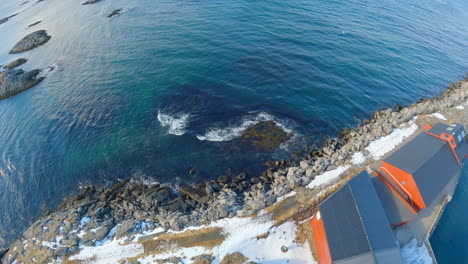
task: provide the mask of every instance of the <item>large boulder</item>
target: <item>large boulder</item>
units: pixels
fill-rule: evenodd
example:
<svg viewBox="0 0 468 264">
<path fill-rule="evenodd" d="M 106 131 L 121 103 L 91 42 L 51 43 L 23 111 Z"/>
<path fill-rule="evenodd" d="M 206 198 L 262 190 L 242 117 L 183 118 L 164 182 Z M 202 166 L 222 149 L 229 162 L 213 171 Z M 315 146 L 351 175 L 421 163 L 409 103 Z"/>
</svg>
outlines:
<svg viewBox="0 0 468 264">
<path fill-rule="evenodd" d="M 22 39 L 11 49 L 9 53 L 12 54 L 20 53 L 26 51 L 30 50 L 44 44 L 45 43 L 50 40 L 51 36 L 49 36 L 45 30 L 39 30 L 29 34 Z"/>
<path fill-rule="evenodd" d="M 33 71 L 26 72 L 21 69 L 12 69 L 14 70 L 9 70 L 0 73 L 0 100 L 10 97 L 30 88 L 42 81 L 45 77 L 36 78 L 40 71 L 39 69 L 31 70 Z"/>
</svg>

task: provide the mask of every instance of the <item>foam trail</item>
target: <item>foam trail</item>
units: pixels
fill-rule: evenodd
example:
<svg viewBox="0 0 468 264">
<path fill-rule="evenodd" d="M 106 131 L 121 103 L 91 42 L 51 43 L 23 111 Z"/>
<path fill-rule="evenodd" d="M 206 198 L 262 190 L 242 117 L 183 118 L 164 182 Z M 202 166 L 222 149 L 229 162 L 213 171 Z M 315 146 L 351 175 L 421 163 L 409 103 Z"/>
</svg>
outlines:
<svg viewBox="0 0 468 264">
<path fill-rule="evenodd" d="M 159 121 L 163 127 L 168 127 L 168 133 L 179 136 L 185 134 L 185 129 L 187 125 L 190 115 L 185 113 L 179 114 L 173 116 L 164 113 L 158 112 L 158 116 L 157 117 Z"/>
<path fill-rule="evenodd" d="M 204 140 L 209 141 L 219 142 L 224 141 L 229 141 L 241 136 L 243 132 L 252 126 L 262 121 L 273 121 L 279 126 L 287 133 L 292 133 L 292 130 L 288 128 L 279 122 L 271 115 L 267 113 L 261 112 L 257 116 L 244 118 L 241 124 L 237 126 L 232 126 L 224 128 L 212 128 L 207 131 L 204 135 L 197 135 L 197 139 L 204 141 Z"/>
</svg>

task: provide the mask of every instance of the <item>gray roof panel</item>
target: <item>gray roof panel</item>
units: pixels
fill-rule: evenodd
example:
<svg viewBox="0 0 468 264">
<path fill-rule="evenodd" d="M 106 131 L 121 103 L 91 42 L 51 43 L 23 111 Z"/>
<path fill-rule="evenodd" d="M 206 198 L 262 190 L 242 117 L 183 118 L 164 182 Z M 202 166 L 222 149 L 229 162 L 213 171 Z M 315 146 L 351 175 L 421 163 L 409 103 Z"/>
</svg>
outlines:
<svg viewBox="0 0 468 264">
<path fill-rule="evenodd" d="M 384 210 L 389 222 L 393 224 L 409 221 L 415 218 L 416 214 L 414 214 L 402 200 L 391 190 L 383 183 L 381 179 L 376 176 L 372 174 L 371 178 Z"/>
<path fill-rule="evenodd" d="M 398 246 L 395 239 L 388 220 L 379 198 L 370 178 L 366 172 L 363 172 L 352 179 L 349 183 L 355 200 L 371 246 L 373 252 L 393 248 L 398 248 Z"/>
<path fill-rule="evenodd" d="M 319 206 L 321 217 L 322 217 L 327 238 L 332 260 L 335 261 L 349 258 L 355 256 L 364 254 L 371 251 L 363 225 L 360 217 L 350 188 L 348 184 L 347 184 L 341 188 Z"/>
</svg>

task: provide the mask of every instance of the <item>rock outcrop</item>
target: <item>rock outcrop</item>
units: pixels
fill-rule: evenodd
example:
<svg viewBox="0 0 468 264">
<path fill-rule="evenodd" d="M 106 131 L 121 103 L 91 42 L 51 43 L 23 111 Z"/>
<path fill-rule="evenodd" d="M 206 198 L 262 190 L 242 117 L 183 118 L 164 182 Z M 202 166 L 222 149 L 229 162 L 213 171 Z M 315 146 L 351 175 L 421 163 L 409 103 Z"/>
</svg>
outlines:
<svg viewBox="0 0 468 264">
<path fill-rule="evenodd" d="M 12 54 L 20 53 L 26 51 L 33 49 L 41 45 L 42 45 L 50 40 L 51 36 L 49 36 L 45 30 L 39 30 L 29 34 L 22 39 L 11 49 L 9 53 Z"/>
<path fill-rule="evenodd" d="M 82 5 L 86 5 L 95 3 L 101 1 L 99 0 L 88 0 L 84 2 L 83 1 Z"/>
<path fill-rule="evenodd" d="M 36 25 L 37 25 L 43 21 L 38 21 L 33 23 L 29 25 L 28 26 L 28 27 L 32 27 Z"/>
<path fill-rule="evenodd" d="M 24 58 L 20 58 L 16 60 L 11 62 L 8 64 L 2 67 L 5 69 L 10 69 L 10 70 L 15 68 L 27 62 L 27 59 Z"/>
<path fill-rule="evenodd" d="M 107 15 L 108 18 L 112 17 L 121 13 L 123 9 L 121 8 L 113 10 L 110 14 Z"/>
<path fill-rule="evenodd" d="M 0 73 L 0 100 L 10 97 L 30 88 L 42 81 L 45 77 L 36 78 L 40 71 L 39 69 L 31 70 L 33 71 L 26 72 L 21 69 L 14 69 L 12 70 L 8 70 Z"/>
</svg>

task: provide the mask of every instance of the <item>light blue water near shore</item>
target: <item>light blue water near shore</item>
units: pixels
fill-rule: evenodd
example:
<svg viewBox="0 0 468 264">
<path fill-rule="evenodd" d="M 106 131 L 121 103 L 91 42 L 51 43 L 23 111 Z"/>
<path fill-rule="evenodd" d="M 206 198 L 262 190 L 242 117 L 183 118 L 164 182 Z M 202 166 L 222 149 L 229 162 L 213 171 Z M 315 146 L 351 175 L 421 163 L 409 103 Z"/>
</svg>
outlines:
<svg viewBox="0 0 468 264">
<path fill-rule="evenodd" d="M 74 192 L 81 183 L 113 183 L 119 178 L 144 175 L 165 183 L 191 182 L 217 176 L 229 167 L 254 174 L 265 160 L 290 156 L 294 150 L 318 143 L 326 136 L 333 136 L 345 126 L 353 126 L 376 110 L 396 103 L 409 104 L 421 98 L 438 95 L 448 83 L 462 78 L 468 67 L 468 7 L 464 0 L 445 1 L 420 0 L 403 3 L 399 1 L 202 1 L 104 0 L 95 4 L 83 6 L 76 0 L 48 0 L 37 3 L 32 1 L 20 6 L 21 1 L 5 0 L 0 4 L 0 18 L 21 11 L 18 15 L 0 26 L 0 65 L 21 57 L 29 59 L 24 69 L 55 67 L 53 71 L 43 71 L 47 78 L 39 85 L 10 99 L 0 101 L 0 238 L 10 241 L 41 213 L 41 208 L 54 208 L 63 197 Z M 271 119 L 295 133 L 296 137 L 273 153 L 256 153 L 236 144 L 234 140 L 249 123 Z M 53 38 L 45 45 L 22 54 L 9 55 L 8 51 L 20 38 L 37 29 L 46 29 Z M 123 7 L 124 13 L 110 19 L 104 17 L 114 9 Z M 188 176 L 187 169 L 192 167 L 201 172 L 197 176 Z M 43 21 L 32 29 L 26 26 L 39 20 Z"/>
</svg>

